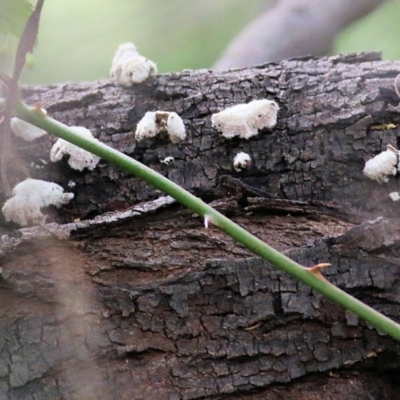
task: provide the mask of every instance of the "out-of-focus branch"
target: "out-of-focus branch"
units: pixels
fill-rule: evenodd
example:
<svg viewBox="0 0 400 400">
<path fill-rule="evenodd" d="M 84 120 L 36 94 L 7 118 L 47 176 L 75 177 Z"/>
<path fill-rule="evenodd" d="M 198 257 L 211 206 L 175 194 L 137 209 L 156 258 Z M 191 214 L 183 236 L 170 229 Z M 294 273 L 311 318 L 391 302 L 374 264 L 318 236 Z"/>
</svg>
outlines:
<svg viewBox="0 0 400 400">
<path fill-rule="evenodd" d="M 226 69 L 234 67 L 246 67 L 270 61 L 278 61 L 285 58 L 308 55 L 322 55 L 330 52 L 335 36 L 346 26 L 369 13 L 386 1 L 383 0 L 278 0 L 261 15 L 257 18 L 232 42 L 223 55 L 214 65 L 214 69 Z"/>
<path fill-rule="evenodd" d="M 3 127 L 1 146 L 0 174 L 2 185 L 7 196 L 11 196 L 11 188 L 8 181 L 7 174 L 7 163 L 10 158 L 10 144 L 11 128 L 10 126 L 13 106 L 19 94 L 18 82 L 22 71 L 25 65 L 26 56 L 28 52 L 33 52 L 38 33 L 41 12 L 45 0 L 38 0 L 34 10 L 28 19 L 17 48 L 12 78 L 6 76 L 2 73 L 0 76 L 1 80 L 7 85 L 7 95 L 4 114 L 2 121 L 4 128 Z"/>
</svg>

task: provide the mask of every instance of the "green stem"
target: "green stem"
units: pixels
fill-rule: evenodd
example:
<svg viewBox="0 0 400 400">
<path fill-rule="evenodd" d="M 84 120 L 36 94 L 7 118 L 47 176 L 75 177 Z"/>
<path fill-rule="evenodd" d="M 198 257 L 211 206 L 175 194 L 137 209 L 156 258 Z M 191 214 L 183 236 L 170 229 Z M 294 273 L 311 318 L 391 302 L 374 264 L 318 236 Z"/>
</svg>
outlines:
<svg viewBox="0 0 400 400">
<path fill-rule="evenodd" d="M 48 117 L 20 102 L 16 107 L 16 112 L 18 117 L 37 126 L 58 137 L 68 141 L 137 176 L 170 196 L 202 217 L 208 216 L 211 222 L 216 225 L 224 232 L 267 261 L 336 302 L 394 338 L 400 341 L 400 325 L 361 302 L 330 283 L 320 276 L 305 268 L 269 246 L 179 186 L 151 169 L 122 153 L 102 143 L 80 136 L 63 124 Z"/>
</svg>

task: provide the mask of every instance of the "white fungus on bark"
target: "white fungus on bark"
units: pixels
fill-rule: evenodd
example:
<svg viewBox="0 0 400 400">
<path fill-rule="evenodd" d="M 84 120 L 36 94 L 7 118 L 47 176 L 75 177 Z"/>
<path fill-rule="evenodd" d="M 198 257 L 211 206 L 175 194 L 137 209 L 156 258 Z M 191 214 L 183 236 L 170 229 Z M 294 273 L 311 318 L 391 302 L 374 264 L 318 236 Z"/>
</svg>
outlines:
<svg viewBox="0 0 400 400">
<path fill-rule="evenodd" d="M 397 166 L 399 161 L 398 156 L 399 151 L 389 144 L 386 151 L 382 152 L 366 162 L 363 172 L 365 176 L 372 180 L 376 180 L 379 184 L 383 183 L 387 183 L 389 180 L 388 175 L 396 175 L 397 171 Z"/>
<path fill-rule="evenodd" d="M 10 124 L 12 132 L 17 136 L 25 140 L 30 142 L 47 134 L 47 132 L 31 124 L 16 117 L 13 117 Z"/>
<path fill-rule="evenodd" d="M 56 162 L 62 159 L 65 155 L 69 155 L 68 163 L 71 168 L 81 171 L 85 168 L 92 170 L 96 167 L 100 159 L 98 156 L 94 155 L 89 152 L 74 145 L 62 139 L 58 139 L 51 149 L 50 154 L 50 159 L 52 162 Z M 89 130 L 83 127 L 71 127 L 72 130 L 81 135 L 92 139 L 97 141 Z"/>
<path fill-rule="evenodd" d="M 163 160 L 159 161 L 164 164 L 169 165 L 174 161 L 174 157 L 170 156 L 165 157 Z"/>
<path fill-rule="evenodd" d="M 157 67 L 154 62 L 140 55 L 137 50 L 135 45 L 132 43 L 126 43 L 120 45 L 113 59 L 110 74 L 119 84 L 126 86 L 132 86 L 133 84 L 142 82 L 149 77 L 157 74 Z"/>
<path fill-rule="evenodd" d="M 185 139 L 186 137 L 185 127 L 183 121 L 179 115 L 174 112 L 169 112 L 168 115 L 167 122 L 166 126 L 169 137 L 172 143 L 177 143 L 180 141 Z"/>
<path fill-rule="evenodd" d="M 149 112 L 151 111 L 147 112 L 139 122 L 136 127 L 135 136 L 136 140 L 140 141 L 145 139 L 146 138 L 151 138 L 156 136 L 158 132 L 158 130 L 156 124 L 155 115 L 156 117 L 156 112 Z"/>
<path fill-rule="evenodd" d="M 5 202 L 2 211 L 7 222 L 12 221 L 22 226 L 45 224 L 46 216 L 42 214 L 41 209 L 48 206 L 53 205 L 58 208 L 67 203 L 74 197 L 74 193 L 64 193 L 64 189 L 56 183 L 33 179 L 28 178 L 24 181 L 16 185 L 13 190 L 13 196 Z"/>
<path fill-rule="evenodd" d="M 180 116 L 174 112 L 160 111 L 154 112 L 147 112 L 138 124 L 135 133 L 135 138 L 139 141 L 149 138 L 155 137 L 160 131 L 166 131 L 172 143 L 177 143 L 186 138 L 185 126 Z"/>
<path fill-rule="evenodd" d="M 247 153 L 243 152 L 239 152 L 234 158 L 233 162 L 233 166 L 236 171 L 239 172 L 244 169 L 246 169 L 250 167 L 252 162 L 251 159 L 251 158 Z"/>
<path fill-rule="evenodd" d="M 277 124 L 277 114 L 279 110 L 278 104 L 274 101 L 264 99 L 262 100 L 255 100 L 245 104 L 239 104 L 228 108 L 222 111 L 212 115 L 211 120 L 212 126 L 219 131 L 222 132 L 222 136 L 229 139 L 238 136 L 245 139 L 248 139 L 258 134 L 258 130 L 265 128 L 271 129 Z"/>
<path fill-rule="evenodd" d="M 391 199 L 391 200 L 395 202 L 400 200 L 400 196 L 399 192 L 391 192 L 389 195 L 389 196 Z"/>
</svg>

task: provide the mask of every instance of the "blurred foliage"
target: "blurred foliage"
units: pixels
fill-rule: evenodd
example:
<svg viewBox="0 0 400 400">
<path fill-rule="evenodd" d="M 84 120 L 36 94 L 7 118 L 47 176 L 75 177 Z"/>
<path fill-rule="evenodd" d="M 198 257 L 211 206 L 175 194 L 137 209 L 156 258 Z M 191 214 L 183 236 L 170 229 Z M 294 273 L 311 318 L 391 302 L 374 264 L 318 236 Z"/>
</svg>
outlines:
<svg viewBox="0 0 400 400">
<path fill-rule="evenodd" d="M 26 22 L 33 10 L 32 5 L 26 0 L 0 0 L 0 32 L 6 34 L 11 34 L 20 37 L 24 29 Z"/>
<path fill-rule="evenodd" d="M 187 68 L 209 67 L 236 33 L 259 13 L 266 0 L 247 0 L 245 6 L 243 0 L 118 0 L 114 2 L 107 0 L 85 0 L 51 1 L 47 0 L 44 5 L 38 43 L 34 54 L 36 61 L 33 69 L 27 70 L 21 81 L 29 83 L 49 83 L 65 81 L 80 81 L 108 77 L 112 58 L 119 44 L 131 41 L 136 45 L 140 53 L 156 62 L 160 72 L 175 71 Z"/>
<path fill-rule="evenodd" d="M 400 12 L 400 0 L 392 0 L 387 2 L 382 6 L 369 15 L 358 21 L 353 24 L 341 33 L 337 39 L 335 50 L 336 53 L 343 53 L 367 51 L 382 51 L 384 59 L 391 60 L 400 60 L 400 26 L 399 22 Z"/>
<path fill-rule="evenodd" d="M 156 62 L 160 72 L 176 71 L 191 68 L 210 68 L 215 61 L 234 37 L 264 9 L 268 0 L 175 0 L 118 0 L 114 2 L 107 0 L 83 0 L 53 1 L 47 0 L 44 5 L 39 34 L 39 41 L 34 54 L 34 61 L 30 62 L 21 80 L 26 83 L 52 83 L 68 81 L 91 81 L 108 76 L 112 58 L 119 44 L 131 41 L 138 47 L 140 53 Z M 364 19 L 357 22 L 340 35 L 334 52 L 355 52 L 373 50 L 382 50 L 385 59 L 400 59 L 400 26 L 397 22 L 397 18 L 400 13 L 400 1 L 392 0 Z"/>
<path fill-rule="evenodd" d="M 0 68 L 3 70 L 10 70 L 12 66 L 11 60 L 14 58 L 14 50 L 16 50 L 18 43 L 18 39 L 22 34 L 27 21 L 33 10 L 32 4 L 25 0 L 0 0 Z"/>
</svg>

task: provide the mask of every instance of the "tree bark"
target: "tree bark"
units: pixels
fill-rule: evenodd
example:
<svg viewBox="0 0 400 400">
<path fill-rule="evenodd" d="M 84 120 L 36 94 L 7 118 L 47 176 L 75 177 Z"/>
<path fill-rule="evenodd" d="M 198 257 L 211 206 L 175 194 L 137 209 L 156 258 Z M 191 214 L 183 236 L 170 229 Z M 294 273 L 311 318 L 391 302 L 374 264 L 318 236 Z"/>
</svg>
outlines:
<svg viewBox="0 0 400 400">
<path fill-rule="evenodd" d="M 20 229 L 1 221 L 0 340 L 0 399 L 214 399 L 399 399 L 400 391 L 396 379 L 400 365 L 400 344 L 258 258 L 213 227 L 205 230 L 202 220 L 161 193 L 111 165 L 101 162 L 94 171 L 77 172 L 70 169 L 65 160 L 54 164 L 49 162 L 49 150 L 55 138 L 45 137 L 28 144 L 17 138 L 13 142 L 13 161 L 8 170 L 10 183 L 16 184 L 29 174 L 32 178 L 51 180 L 76 193 L 72 202 L 60 210 L 48 210 L 48 225 Z M 320 262 L 333 263 L 325 272 L 327 279 L 399 322 L 400 299 L 399 260 L 400 237 L 398 205 L 387 196 L 399 187 L 395 176 L 384 186 L 366 179 L 362 172 L 365 161 L 386 148 L 387 143 L 398 147 L 399 99 L 392 88 L 400 63 L 379 60 L 379 54 L 368 54 L 288 60 L 251 69 L 224 72 L 192 71 L 166 74 L 127 89 L 108 81 L 24 88 L 27 103 L 45 102 L 49 115 L 71 126 L 86 126 L 99 139 L 146 164 L 197 195 L 271 245 L 308 267 Z M 261 98 L 275 99 L 280 105 L 277 128 L 263 131 L 249 140 L 225 139 L 211 127 L 210 115 L 228 106 Z M 188 135 L 185 141 L 175 146 L 162 137 L 137 143 L 133 135 L 136 125 L 147 110 L 175 111 L 183 117 Z M 237 173 L 232 167 L 233 156 L 241 150 L 251 155 L 254 164 L 248 169 Z M 169 166 L 160 162 L 169 155 L 175 159 Z"/>
</svg>

